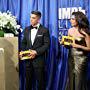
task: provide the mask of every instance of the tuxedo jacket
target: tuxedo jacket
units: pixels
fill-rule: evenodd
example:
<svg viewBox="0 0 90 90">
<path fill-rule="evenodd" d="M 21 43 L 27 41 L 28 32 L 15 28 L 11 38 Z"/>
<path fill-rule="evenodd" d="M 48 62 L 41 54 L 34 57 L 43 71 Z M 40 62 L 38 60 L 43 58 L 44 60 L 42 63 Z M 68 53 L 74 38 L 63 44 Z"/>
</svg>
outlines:
<svg viewBox="0 0 90 90">
<path fill-rule="evenodd" d="M 30 60 L 29 60 L 33 65 L 35 67 L 43 67 L 44 66 L 45 54 L 47 51 L 49 47 L 50 43 L 50 39 L 49 30 L 40 24 L 40 26 L 39 27 L 36 35 L 35 38 L 33 45 L 32 46 L 31 39 L 31 26 L 25 28 L 24 32 L 24 36 L 22 40 L 21 47 L 21 48 L 23 51 L 26 50 L 33 49 L 31 50 L 36 50 L 37 54 L 35 58 L 36 59 Z"/>
</svg>

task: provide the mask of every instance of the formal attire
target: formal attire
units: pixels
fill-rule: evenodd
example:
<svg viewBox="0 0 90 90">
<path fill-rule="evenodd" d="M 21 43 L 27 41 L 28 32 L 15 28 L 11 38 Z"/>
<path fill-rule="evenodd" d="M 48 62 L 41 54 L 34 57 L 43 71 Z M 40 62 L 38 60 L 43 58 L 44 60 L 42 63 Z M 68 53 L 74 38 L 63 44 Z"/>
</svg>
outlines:
<svg viewBox="0 0 90 90">
<path fill-rule="evenodd" d="M 26 90 L 32 90 L 32 84 L 33 82 L 35 86 L 34 87 L 38 89 L 36 90 L 45 90 L 45 82 L 44 78 L 45 80 L 44 74 L 45 76 L 44 71 L 45 62 L 44 64 L 45 58 L 45 54 L 47 51 L 49 47 L 50 43 L 50 38 L 48 29 L 44 27 L 40 24 L 38 24 L 36 29 L 35 26 L 33 29 L 32 26 L 26 27 L 24 31 L 24 36 L 22 41 L 22 45 L 20 46 L 22 46 L 22 50 L 27 50 L 31 49 L 36 51 L 37 53 L 36 57 L 32 60 L 25 60 L 26 68 Z M 32 79 L 33 78 L 35 79 Z"/>
<path fill-rule="evenodd" d="M 68 69 L 69 73 L 68 71 L 68 77 L 69 75 L 66 87 L 66 90 L 87 90 L 86 80 L 87 66 L 87 59 L 88 61 L 87 56 L 87 52 L 81 49 L 77 48 L 70 48 L 69 53 L 68 61 L 68 65 L 69 71 Z M 85 46 L 86 46 L 85 39 L 83 38 L 77 38 L 75 41 L 75 43 Z"/>
</svg>

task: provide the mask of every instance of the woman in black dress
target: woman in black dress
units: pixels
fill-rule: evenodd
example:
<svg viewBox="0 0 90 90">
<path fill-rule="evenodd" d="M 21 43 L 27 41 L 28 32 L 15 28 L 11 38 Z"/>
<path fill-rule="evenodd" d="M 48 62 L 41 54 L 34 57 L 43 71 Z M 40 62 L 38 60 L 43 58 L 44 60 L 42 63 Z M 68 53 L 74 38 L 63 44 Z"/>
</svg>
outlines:
<svg viewBox="0 0 90 90">
<path fill-rule="evenodd" d="M 87 90 L 86 80 L 87 66 L 88 66 L 87 64 L 88 56 L 87 58 L 88 53 L 90 50 L 90 35 L 89 22 L 86 16 L 86 15 L 81 12 L 77 11 L 79 12 L 73 12 L 70 20 L 72 26 L 73 27 L 68 30 L 68 35 L 74 38 L 74 42 L 70 45 L 69 50 L 68 65 L 68 80 L 66 86 L 66 90 Z"/>
</svg>

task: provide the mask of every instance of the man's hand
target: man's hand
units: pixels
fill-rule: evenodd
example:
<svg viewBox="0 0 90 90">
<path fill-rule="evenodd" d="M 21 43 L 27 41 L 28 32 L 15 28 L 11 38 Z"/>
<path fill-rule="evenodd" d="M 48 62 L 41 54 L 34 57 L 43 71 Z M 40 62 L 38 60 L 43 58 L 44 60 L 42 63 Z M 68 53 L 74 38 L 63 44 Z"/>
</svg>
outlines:
<svg viewBox="0 0 90 90">
<path fill-rule="evenodd" d="M 19 55 L 19 57 L 22 61 L 23 59 L 21 58 L 24 58 L 25 59 L 30 57 L 30 59 L 34 59 L 36 57 L 37 53 L 35 50 L 31 50 L 31 48 L 29 52 L 29 50 L 27 51 L 21 51 Z"/>
<path fill-rule="evenodd" d="M 19 58 L 22 59 L 22 54 L 19 53 Z M 22 50 L 21 52 L 23 52 Z"/>
<path fill-rule="evenodd" d="M 35 50 L 31 50 L 30 57 L 31 55 L 31 59 L 34 59 L 36 57 L 37 53 Z"/>
</svg>

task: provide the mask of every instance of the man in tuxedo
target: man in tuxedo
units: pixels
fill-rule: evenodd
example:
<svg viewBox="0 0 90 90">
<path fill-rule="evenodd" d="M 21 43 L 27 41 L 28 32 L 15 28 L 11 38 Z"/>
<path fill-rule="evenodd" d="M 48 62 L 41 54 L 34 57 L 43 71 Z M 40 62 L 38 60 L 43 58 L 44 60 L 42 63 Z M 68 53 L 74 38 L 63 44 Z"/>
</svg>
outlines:
<svg viewBox="0 0 90 90">
<path fill-rule="evenodd" d="M 24 33 L 24 35 L 21 46 L 22 48 L 22 50 L 29 50 L 30 48 L 31 52 L 30 54 L 31 58 L 32 59 L 25 60 L 26 72 L 26 90 L 32 90 L 32 83 L 33 81 L 35 86 L 34 87 L 38 89 L 36 90 L 45 90 L 45 82 L 44 78 L 45 80 L 44 72 L 45 62 L 44 64 L 45 58 L 45 54 L 47 51 L 49 47 L 50 43 L 50 41 L 49 30 L 43 26 L 39 23 L 41 17 L 41 13 L 38 11 L 32 11 L 31 13 L 30 20 L 31 26 L 25 28 Z M 32 79 L 33 78 L 35 79 Z"/>
</svg>

